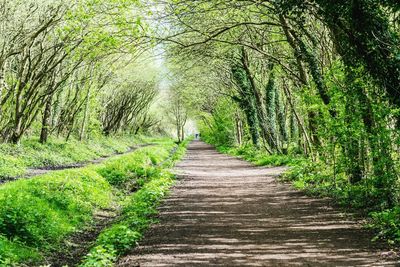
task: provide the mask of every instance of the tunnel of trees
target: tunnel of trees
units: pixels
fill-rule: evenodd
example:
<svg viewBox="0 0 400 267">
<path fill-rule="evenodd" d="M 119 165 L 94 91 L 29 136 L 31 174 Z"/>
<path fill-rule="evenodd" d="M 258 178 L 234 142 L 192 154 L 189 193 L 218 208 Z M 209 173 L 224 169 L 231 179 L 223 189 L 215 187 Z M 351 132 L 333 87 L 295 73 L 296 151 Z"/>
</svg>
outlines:
<svg viewBox="0 0 400 267">
<path fill-rule="evenodd" d="M 15 144 L 34 138 L 44 145 L 54 138 L 84 142 L 98 136 L 117 136 L 123 134 L 173 134 L 180 143 L 185 139 L 189 122 L 196 124 L 203 140 L 225 151 L 230 151 L 255 160 L 265 157 L 279 159 L 281 165 L 294 163 L 288 178 L 300 187 L 320 195 L 333 197 L 346 205 L 372 211 L 381 223 L 378 227 L 391 230 L 382 232 L 396 242 L 400 240 L 399 178 L 400 126 L 400 5 L 398 0 L 178 0 L 84 0 L 72 1 L 50 0 L 0 0 L 0 138 L 2 145 Z M 158 68 L 147 67 L 159 64 Z"/>
<path fill-rule="evenodd" d="M 168 44 L 166 52 L 184 76 L 197 78 L 194 85 L 187 86 L 191 98 L 197 98 L 195 109 L 204 139 L 219 146 L 245 145 L 262 150 L 269 154 L 304 155 L 313 163 L 311 168 L 324 169 L 326 177 L 320 179 L 338 179 L 340 186 L 355 185 L 365 185 L 364 197 L 377 200 L 375 204 L 390 207 L 398 201 L 398 119 L 400 74 L 399 39 L 399 4 L 395 1 L 356 0 L 352 1 L 173 1 L 164 3 L 163 12 L 167 13 L 163 31 L 155 37 Z M 194 97 L 193 86 L 198 91 Z"/>
</svg>

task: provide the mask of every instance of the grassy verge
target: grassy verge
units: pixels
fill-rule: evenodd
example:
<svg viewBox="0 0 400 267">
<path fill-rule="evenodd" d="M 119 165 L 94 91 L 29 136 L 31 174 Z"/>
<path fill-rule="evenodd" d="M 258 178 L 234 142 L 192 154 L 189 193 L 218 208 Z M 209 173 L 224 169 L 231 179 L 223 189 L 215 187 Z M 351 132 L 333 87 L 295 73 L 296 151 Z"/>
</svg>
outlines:
<svg viewBox="0 0 400 267">
<path fill-rule="evenodd" d="M 317 163 L 311 161 L 300 157 L 295 157 L 287 155 L 269 155 L 264 151 L 256 149 L 252 147 L 217 147 L 219 151 L 233 156 L 237 156 L 258 166 L 290 166 L 289 170 L 281 176 L 281 180 L 292 183 L 295 188 L 301 190 L 307 194 L 316 197 L 327 197 L 342 207 L 358 212 L 364 215 L 368 220 L 366 227 L 372 229 L 376 234 L 373 240 L 383 240 L 392 245 L 400 245 L 400 206 L 396 206 L 392 208 L 388 208 L 389 204 L 381 200 L 388 199 L 382 195 L 386 193 L 376 189 L 373 183 L 373 179 L 365 179 L 361 182 L 355 185 L 350 184 L 347 176 L 343 173 L 335 173 L 333 166 L 329 166 L 321 162 Z"/>
<path fill-rule="evenodd" d="M 141 137 L 121 136 L 123 137 L 101 137 L 88 141 L 81 142 L 76 140 L 71 140 L 68 142 L 58 139 L 51 139 L 47 144 L 41 144 L 36 140 L 31 139 L 22 141 L 20 145 L 8 144 L 0 144 L 0 179 L 5 179 L 24 175 L 28 168 L 43 167 L 50 167 L 90 161 L 97 158 L 127 151 L 132 146 L 139 143 L 148 142 L 152 140 Z"/>
<path fill-rule="evenodd" d="M 157 207 L 162 199 L 165 197 L 169 189 L 174 184 L 174 175 L 166 169 L 182 158 L 185 153 L 187 141 L 178 146 L 175 152 L 167 161 L 163 161 L 161 165 L 157 165 L 150 176 L 148 181 L 135 193 L 126 197 L 121 201 L 122 213 L 119 221 L 115 224 L 103 231 L 98 238 L 95 245 L 91 250 L 84 260 L 81 266 L 87 267 L 104 266 L 112 266 L 119 257 L 134 247 L 141 238 L 143 233 L 151 224 L 155 222 L 154 217 L 157 213 Z"/>
<path fill-rule="evenodd" d="M 299 157 L 295 157 L 287 155 L 270 155 L 265 151 L 257 149 L 251 146 L 239 147 L 231 147 L 221 146 L 216 149 L 222 153 L 228 154 L 232 156 L 236 156 L 253 163 L 258 166 L 294 166 L 302 162 L 304 162 L 304 158 Z"/>
<path fill-rule="evenodd" d="M 123 203 L 128 203 L 124 196 L 150 182 L 155 177 L 169 177 L 157 165 L 169 157 L 169 152 L 176 146 L 171 140 L 163 139 L 157 145 L 140 149 L 132 153 L 108 160 L 103 164 L 79 169 L 53 172 L 30 180 L 21 180 L 9 183 L 0 187 L 0 246 L 0 266 L 14 266 L 19 264 L 34 265 L 41 261 L 47 253 L 57 248 L 62 249 L 62 241 L 77 230 L 91 223 L 94 215 L 99 209 L 107 208 L 117 201 Z"/>
<path fill-rule="evenodd" d="M 93 170 L 89 169 L 80 169 L 56 172 L 29 180 L 21 180 L 9 183 L 0 187 L 0 233 L 0 239 L 3 244 L 0 248 L 0 266 L 13 266 L 19 263 L 31 265 L 42 258 L 42 253 L 48 250 L 61 242 L 64 237 L 91 221 L 92 216 L 97 209 L 106 208 L 112 203 L 112 188 L 103 177 Z"/>
</svg>

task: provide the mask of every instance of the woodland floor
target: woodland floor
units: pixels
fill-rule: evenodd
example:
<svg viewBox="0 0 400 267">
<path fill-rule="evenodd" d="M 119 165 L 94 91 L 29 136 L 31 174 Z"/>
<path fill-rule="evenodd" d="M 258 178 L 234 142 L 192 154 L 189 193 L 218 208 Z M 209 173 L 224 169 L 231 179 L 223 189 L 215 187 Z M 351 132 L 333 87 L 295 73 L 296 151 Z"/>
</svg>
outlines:
<svg viewBox="0 0 400 267">
<path fill-rule="evenodd" d="M 139 246 L 128 255 L 119 261 L 119 266 L 297 266 L 396 266 L 394 259 L 385 258 L 385 248 L 371 242 L 372 234 L 362 228 L 361 224 L 348 215 L 344 215 L 339 209 L 329 206 L 327 200 L 310 198 L 286 184 L 279 183 L 275 178 L 286 169 L 257 167 L 238 159 L 220 154 L 207 144 L 197 141 L 190 145 L 185 160 L 176 167 L 182 177 L 160 209 L 159 224 L 154 225 L 146 234 Z"/>
</svg>

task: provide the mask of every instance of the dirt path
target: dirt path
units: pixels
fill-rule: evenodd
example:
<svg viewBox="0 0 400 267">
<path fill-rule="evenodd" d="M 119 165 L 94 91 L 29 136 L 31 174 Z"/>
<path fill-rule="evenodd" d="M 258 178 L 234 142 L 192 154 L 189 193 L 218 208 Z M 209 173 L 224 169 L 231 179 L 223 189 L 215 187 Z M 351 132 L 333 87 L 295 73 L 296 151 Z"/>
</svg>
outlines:
<svg viewBox="0 0 400 267">
<path fill-rule="evenodd" d="M 138 248 L 120 261 L 118 266 L 297 266 L 395 266 L 394 262 L 385 261 L 380 255 L 381 251 L 370 243 L 371 236 L 356 223 L 347 219 L 338 211 L 328 206 L 325 200 L 309 198 L 294 190 L 288 185 L 277 183 L 274 178 L 282 172 L 284 168 L 265 168 L 255 167 L 243 161 L 217 153 L 212 147 L 200 142 L 194 142 L 189 146 L 187 158 L 176 168 L 184 176 L 160 209 L 160 223 L 152 227 Z"/>
</svg>

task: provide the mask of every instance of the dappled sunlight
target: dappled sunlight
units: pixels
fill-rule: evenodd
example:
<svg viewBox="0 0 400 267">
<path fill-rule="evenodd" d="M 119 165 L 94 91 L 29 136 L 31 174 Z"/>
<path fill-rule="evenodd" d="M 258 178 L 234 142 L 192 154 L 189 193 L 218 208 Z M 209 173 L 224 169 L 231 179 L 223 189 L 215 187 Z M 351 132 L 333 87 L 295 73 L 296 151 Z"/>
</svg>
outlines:
<svg viewBox="0 0 400 267">
<path fill-rule="evenodd" d="M 215 153 L 211 147 L 199 142 L 190 145 L 188 157 L 178 166 L 184 176 L 160 209 L 160 223 L 152 227 L 136 250 L 130 255 L 120 261 L 120 266 L 273 266 L 304 265 L 353 266 L 358 265 L 371 266 L 388 265 L 388 262 L 381 262 L 379 258 L 379 248 L 370 241 L 371 234 L 360 227 L 359 223 L 351 220 L 341 212 L 329 206 L 327 200 L 310 198 L 284 184 L 276 183 L 275 178 L 283 168 L 257 168 L 243 161 Z"/>
</svg>

